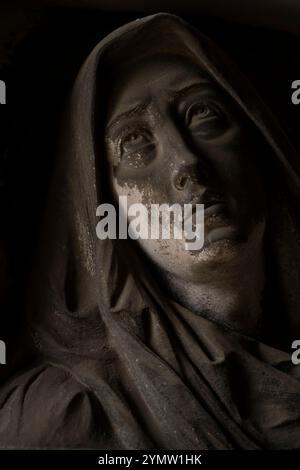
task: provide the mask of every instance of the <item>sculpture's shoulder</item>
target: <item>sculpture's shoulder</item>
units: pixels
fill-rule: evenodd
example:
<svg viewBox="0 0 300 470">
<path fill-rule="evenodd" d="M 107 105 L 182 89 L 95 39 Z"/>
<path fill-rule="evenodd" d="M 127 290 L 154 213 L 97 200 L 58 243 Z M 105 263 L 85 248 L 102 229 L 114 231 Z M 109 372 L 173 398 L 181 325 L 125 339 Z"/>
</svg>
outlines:
<svg viewBox="0 0 300 470">
<path fill-rule="evenodd" d="M 92 447 L 96 445 L 94 440 L 99 431 L 97 423 L 101 420 L 101 408 L 92 392 L 86 387 L 76 380 L 72 374 L 61 368 L 48 365 L 40 365 L 15 376 L 0 388 L 0 448 L 15 447 L 19 448 L 38 447 Z"/>
</svg>

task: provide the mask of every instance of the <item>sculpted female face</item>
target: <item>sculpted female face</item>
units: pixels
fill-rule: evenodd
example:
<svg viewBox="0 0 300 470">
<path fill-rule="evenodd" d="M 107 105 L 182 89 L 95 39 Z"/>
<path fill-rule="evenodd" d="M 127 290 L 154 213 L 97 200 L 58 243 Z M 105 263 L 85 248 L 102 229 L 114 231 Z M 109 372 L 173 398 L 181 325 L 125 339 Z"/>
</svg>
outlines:
<svg viewBox="0 0 300 470">
<path fill-rule="evenodd" d="M 204 204 L 205 240 L 203 248 L 197 251 L 185 250 L 186 239 L 154 240 L 137 240 L 140 245 L 154 263 L 164 270 L 177 276 L 189 279 L 204 279 L 219 271 L 227 270 L 239 263 L 247 263 L 255 251 L 260 250 L 264 231 L 264 198 L 261 178 L 257 169 L 256 154 L 261 154 L 261 150 L 249 123 L 236 106 L 200 68 L 186 58 L 171 56 L 155 56 L 142 62 L 133 63 L 121 72 L 108 95 L 108 111 L 105 130 L 105 145 L 111 171 L 114 196 L 127 196 L 128 204 L 141 203 L 150 208 L 150 204 L 199 203 Z"/>
</svg>

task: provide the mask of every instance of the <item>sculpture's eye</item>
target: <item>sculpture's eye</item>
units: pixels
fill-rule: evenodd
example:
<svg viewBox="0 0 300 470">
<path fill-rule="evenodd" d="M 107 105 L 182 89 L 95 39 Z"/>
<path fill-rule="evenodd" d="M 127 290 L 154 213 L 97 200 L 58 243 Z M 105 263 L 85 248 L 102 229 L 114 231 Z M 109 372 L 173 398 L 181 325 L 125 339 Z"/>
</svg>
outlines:
<svg viewBox="0 0 300 470">
<path fill-rule="evenodd" d="M 154 151 L 155 147 L 152 136 L 147 130 L 143 129 L 125 129 L 122 133 L 119 142 L 119 146 L 120 160 L 127 165 L 138 168 L 147 165 L 151 161 L 154 156 Z"/>
<path fill-rule="evenodd" d="M 148 140 L 146 136 L 138 132 L 129 132 L 126 136 L 121 139 L 122 152 L 132 152 L 132 150 L 136 150 L 137 148 L 141 148 L 148 144 Z"/>
<path fill-rule="evenodd" d="M 204 103 L 196 103 L 198 104 L 194 104 L 188 108 L 186 118 L 187 118 L 187 122 L 189 126 L 192 126 L 196 124 L 200 121 L 206 118 L 214 115 L 214 114 L 209 106 Z"/>
<path fill-rule="evenodd" d="M 225 119 L 220 109 L 215 105 L 211 103 L 201 102 L 191 104 L 186 111 L 185 117 L 185 121 L 189 131 L 193 134 L 199 135 L 203 137 L 210 138 L 215 137 L 223 131 L 225 126 Z"/>
</svg>

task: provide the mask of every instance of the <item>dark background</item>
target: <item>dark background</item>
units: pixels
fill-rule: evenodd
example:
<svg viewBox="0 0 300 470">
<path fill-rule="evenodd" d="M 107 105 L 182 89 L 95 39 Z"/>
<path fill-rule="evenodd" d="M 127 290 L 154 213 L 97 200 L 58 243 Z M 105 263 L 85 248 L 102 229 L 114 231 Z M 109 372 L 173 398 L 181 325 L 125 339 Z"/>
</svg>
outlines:
<svg viewBox="0 0 300 470">
<path fill-rule="evenodd" d="M 0 107 L 0 208 L 1 212 L 0 251 L 0 305 L 1 309 L 0 338 L 6 340 L 9 356 L 22 351 L 22 334 L 25 311 L 23 306 L 32 255 L 35 245 L 49 177 L 60 123 L 60 115 L 65 100 L 80 66 L 91 50 L 101 38 L 120 25 L 145 15 L 145 11 L 132 11 L 132 2 L 128 2 L 130 11 L 105 12 L 91 7 L 84 9 L 80 7 L 85 2 L 77 2 L 77 8 L 61 6 L 52 7 L 12 4 L 0 6 L 0 78 L 7 82 L 7 104 Z M 247 26 L 243 20 L 238 23 L 211 16 L 190 10 L 181 15 L 218 43 L 234 58 L 244 73 L 248 76 L 274 113 L 300 153 L 299 125 L 300 107 L 291 103 L 291 83 L 300 77 L 300 38 L 295 33 L 294 18 L 282 24 L 282 32 L 279 23 L 268 25 L 268 21 L 261 21 L 260 11 L 257 12 L 257 24 L 265 23 L 270 27 Z M 255 23 L 255 11 L 251 18 L 251 23 Z M 230 17 L 235 19 L 235 9 Z M 121 5 L 126 6 L 126 0 Z"/>
</svg>

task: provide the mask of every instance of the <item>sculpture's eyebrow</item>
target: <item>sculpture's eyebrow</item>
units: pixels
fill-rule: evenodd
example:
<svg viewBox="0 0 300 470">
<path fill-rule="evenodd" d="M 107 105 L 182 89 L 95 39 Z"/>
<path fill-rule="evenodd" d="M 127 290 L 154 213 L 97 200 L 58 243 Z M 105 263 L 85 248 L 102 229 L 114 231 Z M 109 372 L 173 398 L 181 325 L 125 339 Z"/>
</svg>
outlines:
<svg viewBox="0 0 300 470">
<path fill-rule="evenodd" d="M 108 124 L 106 132 L 108 133 L 114 128 L 116 124 L 120 123 L 123 120 L 125 120 L 132 117 L 136 115 L 141 115 L 145 112 L 149 105 L 151 101 L 152 100 L 148 100 L 148 101 L 141 103 L 130 109 L 122 113 L 121 113 L 112 121 Z"/>
<path fill-rule="evenodd" d="M 202 80 L 192 84 L 182 89 L 176 91 L 171 94 L 172 99 L 177 100 L 183 98 L 192 93 L 201 91 L 206 90 L 210 88 L 212 88 L 212 83 L 208 80 L 202 79 Z"/>
</svg>

